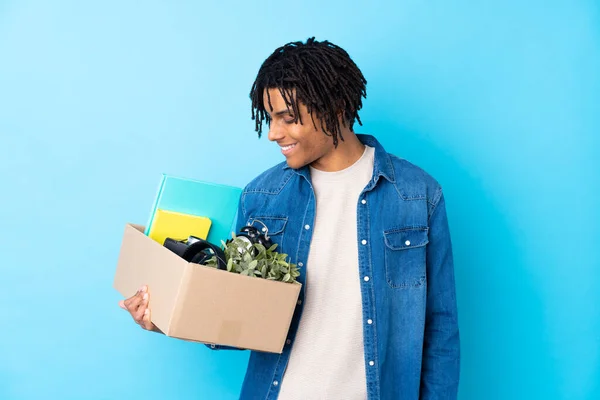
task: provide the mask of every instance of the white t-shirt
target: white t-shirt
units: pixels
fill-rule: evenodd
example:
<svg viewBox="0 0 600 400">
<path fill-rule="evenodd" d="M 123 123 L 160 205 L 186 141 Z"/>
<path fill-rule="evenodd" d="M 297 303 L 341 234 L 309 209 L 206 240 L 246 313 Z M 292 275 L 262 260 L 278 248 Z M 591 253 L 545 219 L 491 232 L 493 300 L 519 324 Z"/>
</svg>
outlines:
<svg viewBox="0 0 600 400">
<path fill-rule="evenodd" d="M 366 399 L 366 361 L 364 355 L 361 290 L 358 266 L 357 209 L 360 194 L 372 178 L 374 157 L 374 148 L 366 146 L 364 154 L 353 165 L 341 171 L 325 172 L 311 168 L 311 179 L 316 197 L 316 214 L 308 260 L 306 264 L 307 272 L 305 305 L 287 368 L 282 379 L 279 400 L 341 399 L 345 400 Z"/>
</svg>

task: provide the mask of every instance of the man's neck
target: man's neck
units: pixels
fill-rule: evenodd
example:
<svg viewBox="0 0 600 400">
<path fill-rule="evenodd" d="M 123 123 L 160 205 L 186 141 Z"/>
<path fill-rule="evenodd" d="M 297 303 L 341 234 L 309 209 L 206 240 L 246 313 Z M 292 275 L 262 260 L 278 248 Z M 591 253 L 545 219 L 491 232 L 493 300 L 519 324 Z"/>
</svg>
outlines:
<svg viewBox="0 0 600 400">
<path fill-rule="evenodd" d="M 344 140 L 338 140 L 338 147 L 336 148 L 325 157 L 318 160 L 311 164 L 311 167 L 326 172 L 331 172 L 340 171 L 349 167 L 355 163 L 363 154 L 365 149 L 365 145 L 361 143 L 354 132 L 348 130 L 342 133 Z"/>
</svg>

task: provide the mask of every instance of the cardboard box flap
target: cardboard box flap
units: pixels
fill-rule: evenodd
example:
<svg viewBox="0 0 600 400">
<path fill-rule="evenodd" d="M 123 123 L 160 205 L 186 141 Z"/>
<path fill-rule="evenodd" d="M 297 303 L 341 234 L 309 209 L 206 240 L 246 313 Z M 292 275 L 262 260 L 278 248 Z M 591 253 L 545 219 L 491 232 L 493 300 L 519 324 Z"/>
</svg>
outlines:
<svg viewBox="0 0 600 400">
<path fill-rule="evenodd" d="M 166 334 L 170 333 L 171 319 L 182 284 L 188 263 L 172 252 L 166 249 L 158 243 L 148 238 L 144 233 L 144 227 L 127 223 L 125 230 L 113 285 L 116 290 L 126 298 L 132 297 L 142 285 L 147 285 L 149 290 L 149 307 L 151 311 L 151 318 L 153 323 Z M 168 266 L 168 273 L 164 272 Z"/>
</svg>

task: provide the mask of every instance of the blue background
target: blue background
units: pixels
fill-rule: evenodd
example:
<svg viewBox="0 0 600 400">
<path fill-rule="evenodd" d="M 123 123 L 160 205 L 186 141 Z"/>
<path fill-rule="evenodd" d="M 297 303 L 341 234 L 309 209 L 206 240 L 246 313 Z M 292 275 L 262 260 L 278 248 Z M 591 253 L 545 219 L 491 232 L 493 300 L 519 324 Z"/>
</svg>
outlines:
<svg viewBox="0 0 600 400">
<path fill-rule="evenodd" d="M 240 186 L 281 159 L 277 146 L 254 134 L 248 92 L 261 62 L 280 44 L 313 36 L 339 44 L 351 54 L 368 79 L 368 95 L 357 132 L 375 134 L 389 150 L 429 171 L 444 186 L 454 245 L 463 357 L 460 399 L 600 399 L 600 251 L 600 139 L 600 6 L 598 1 L 440 1 L 350 2 L 146 1 L 0 1 L 0 324 L 0 399 L 148 399 L 236 399 L 248 354 L 211 352 L 203 346 L 143 332 L 116 303 L 121 299 L 111 285 L 125 222 L 145 223 L 162 172 Z"/>
</svg>

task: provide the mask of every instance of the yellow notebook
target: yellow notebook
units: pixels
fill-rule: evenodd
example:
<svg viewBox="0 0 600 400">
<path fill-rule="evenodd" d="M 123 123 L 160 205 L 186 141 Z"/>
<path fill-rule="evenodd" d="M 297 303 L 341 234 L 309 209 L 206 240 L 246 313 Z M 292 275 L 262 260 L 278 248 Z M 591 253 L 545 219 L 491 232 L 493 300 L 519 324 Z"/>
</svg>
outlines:
<svg viewBox="0 0 600 400">
<path fill-rule="evenodd" d="M 190 236 L 195 236 L 202 239 L 206 239 L 211 226 L 211 220 L 206 217 L 157 209 L 148 236 L 162 245 L 166 238 L 172 238 L 178 240 L 182 240 L 186 239 Z"/>
</svg>

